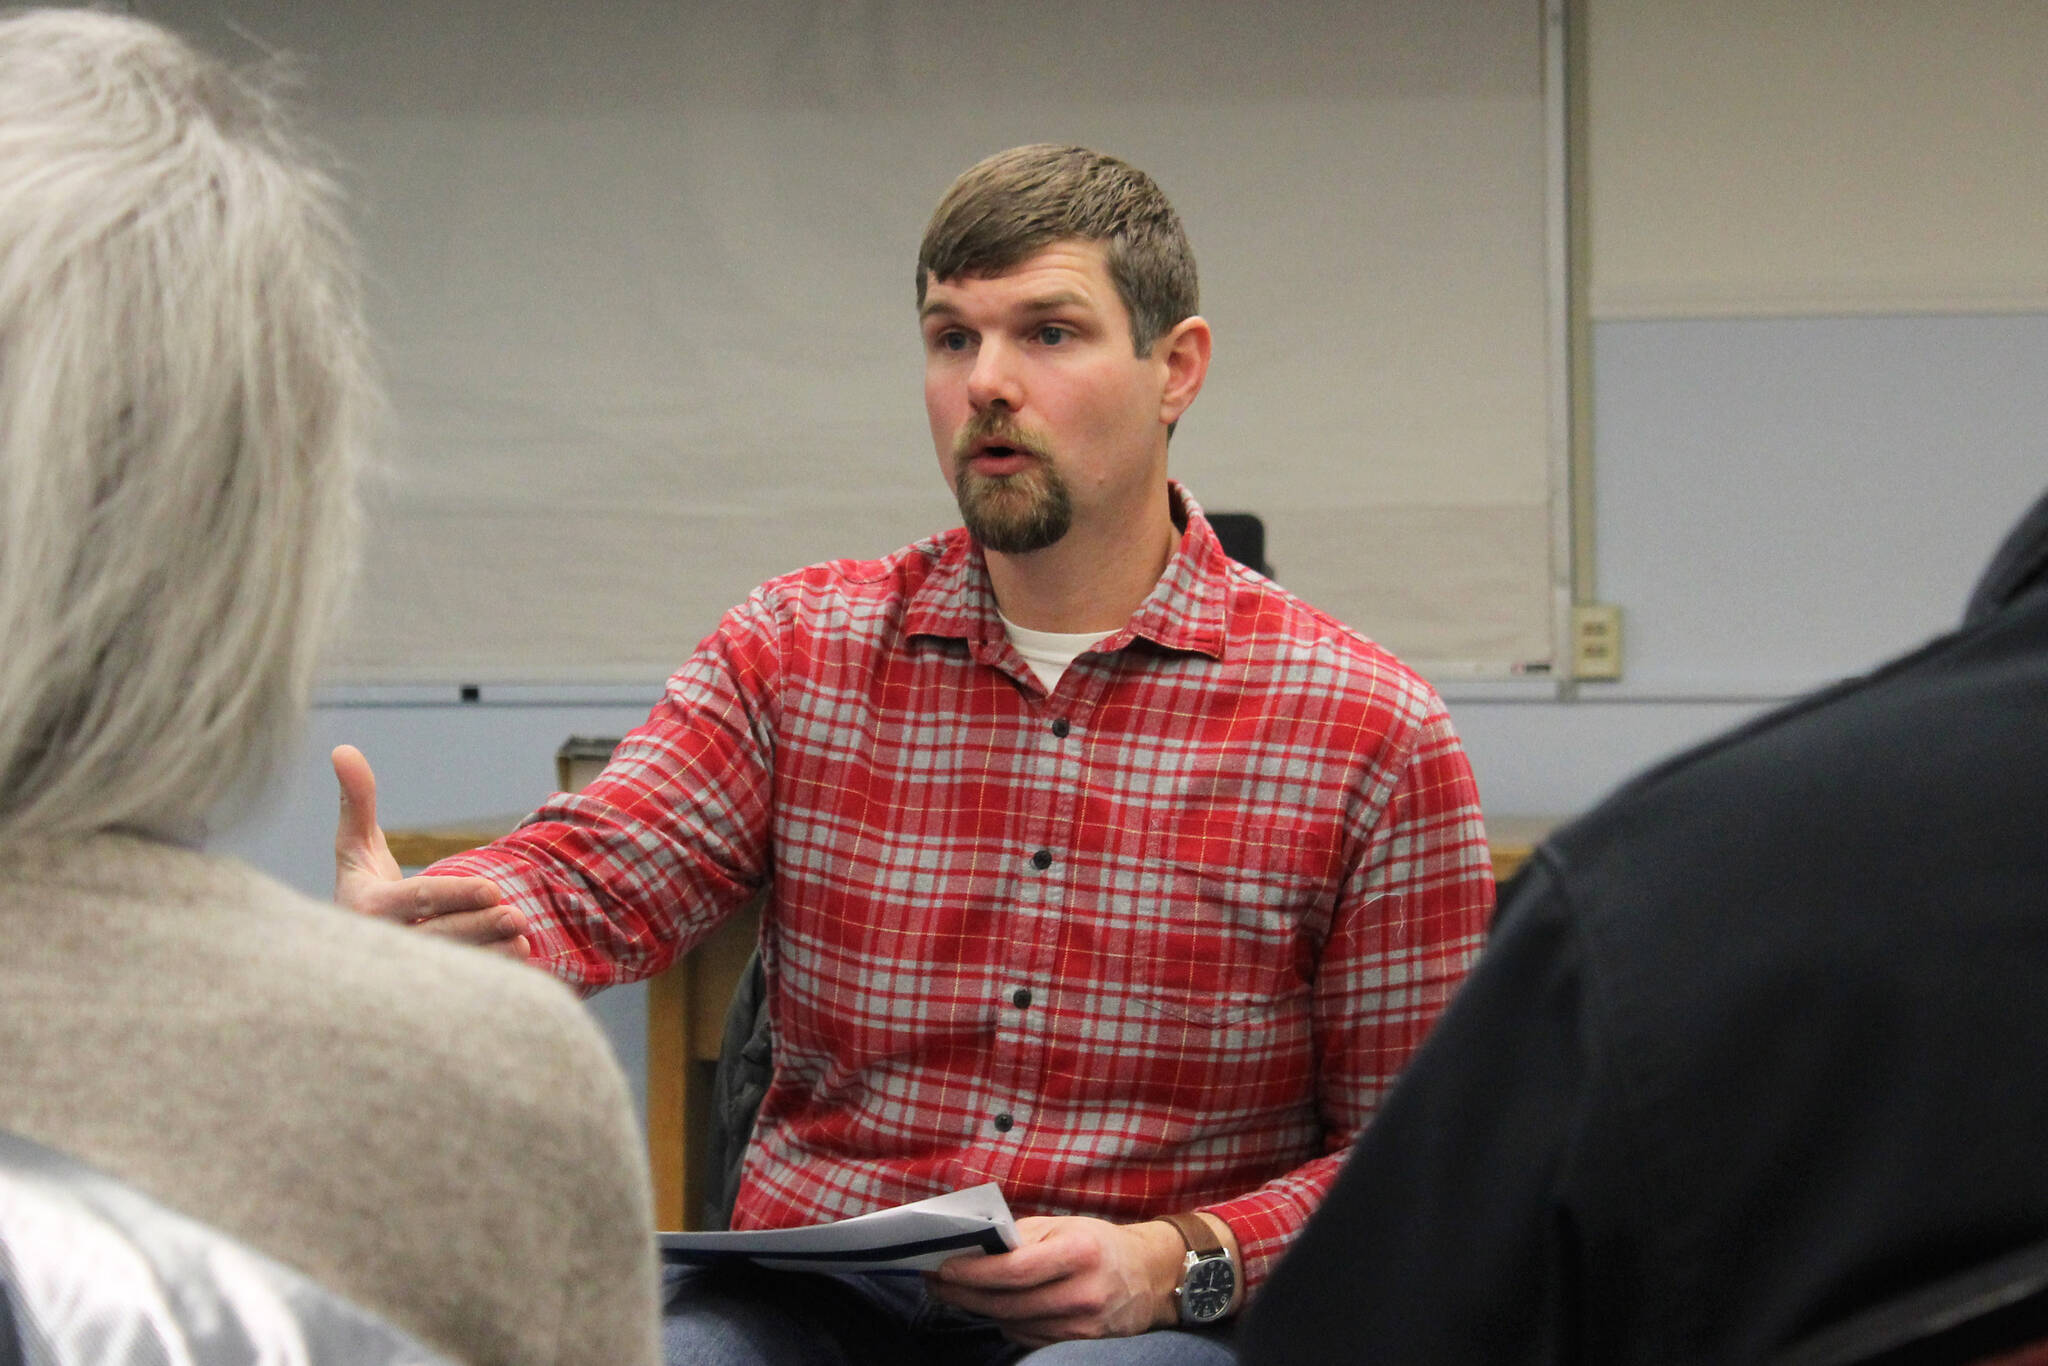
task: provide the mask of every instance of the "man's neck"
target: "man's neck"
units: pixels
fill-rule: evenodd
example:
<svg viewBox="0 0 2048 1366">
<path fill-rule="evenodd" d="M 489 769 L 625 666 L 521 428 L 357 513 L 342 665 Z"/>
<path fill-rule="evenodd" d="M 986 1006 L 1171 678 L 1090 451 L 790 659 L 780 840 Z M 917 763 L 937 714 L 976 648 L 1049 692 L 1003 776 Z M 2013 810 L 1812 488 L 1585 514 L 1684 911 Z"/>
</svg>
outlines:
<svg viewBox="0 0 2048 1366">
<path fill-rule="evenodd" d="M 1001 611 L 1011 622 L 1031 630 L 1054 633 L 1113 632 L 1122 628 L 1155 586 L 1178 545 L 1180 531 L 1173 521 L 1163 489 L 1155 513 L 1138 526 L 1089 533 L 1078 526 L 1054 546 L 1021 555 L 986 551 L 991 584 Z"/>
</svg>

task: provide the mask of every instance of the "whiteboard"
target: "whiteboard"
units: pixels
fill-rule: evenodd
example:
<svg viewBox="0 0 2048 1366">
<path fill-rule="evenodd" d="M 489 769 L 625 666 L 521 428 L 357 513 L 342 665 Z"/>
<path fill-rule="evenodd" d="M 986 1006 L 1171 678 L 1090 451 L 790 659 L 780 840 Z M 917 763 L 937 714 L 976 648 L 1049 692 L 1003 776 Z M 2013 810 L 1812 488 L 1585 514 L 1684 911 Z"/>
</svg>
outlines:
<svg viewBox="0 0 2048 1366">
<path fill-rule="evenodd" d="M 1558 483 L 1551 452 L 1543 12 L 1532 0 L 1304 0 L 1286 5 L 1082 3 L 956 5 L 930 0 L 765 0 L 761 3 L 291 3 L 287 0 L 144 0 L 136 8 L 235 56 L 272 44 L 301 58 L 311 130 L 339 154 L 370 268 L 370 303 L 395 402 L 390 470 L 373 497 L 366 564 L 330 682 L 637 683 L 665 678 L 727 608 L 763 579 L 818 559 L 876 556 L 957 521 L 923 418 L 912 274 L 923 223 L 951 178 L 982 155 L 1023 141 L 1080 141 L 1151 172 L 1183 213 L 1217 344 L 1208 386 L 1173 440 L 1169 466 L 1206 508 L 1260 513 L 1277 579 L 1436 676 L 1497 676 L 1552 662 Z"/>
</svg>

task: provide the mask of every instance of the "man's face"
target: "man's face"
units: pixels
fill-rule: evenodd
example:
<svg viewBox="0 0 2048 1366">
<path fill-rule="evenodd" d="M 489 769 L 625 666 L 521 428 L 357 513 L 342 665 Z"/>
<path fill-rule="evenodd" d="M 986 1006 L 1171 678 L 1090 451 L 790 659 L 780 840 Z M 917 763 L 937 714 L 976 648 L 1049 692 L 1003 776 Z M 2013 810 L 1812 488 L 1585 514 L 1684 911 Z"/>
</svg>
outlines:
<svg viewBox="0 0 2048 1366">
<path fill-rule="evenodd" d="M 1099 525 L 1137 524 L 1139 513 L 1164 480 L 1166 429 L 1161 410 L 1167 368 L 1158 356 L 1135 357 L 1128 316 L 1109 276 L 1103 244 L 1071 239 L 1051 245 L 998 275 L 929 281 L 921 321 L 926 357 L 925 399 L 936 451 L 969 530 L 990 550 L 1019 555 L 1054 544 L 1082 518 Z"/>
</svg>

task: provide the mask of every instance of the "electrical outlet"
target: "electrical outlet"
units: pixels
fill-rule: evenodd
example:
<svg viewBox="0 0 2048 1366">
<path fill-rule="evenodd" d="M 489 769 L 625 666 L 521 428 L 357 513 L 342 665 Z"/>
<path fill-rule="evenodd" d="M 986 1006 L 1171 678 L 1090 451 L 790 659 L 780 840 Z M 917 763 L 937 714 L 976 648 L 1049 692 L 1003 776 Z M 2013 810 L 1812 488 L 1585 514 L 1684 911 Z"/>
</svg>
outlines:
<svg viewBox="0 0 2048 1366">
<path fill-rule="evenodd" d="M 1614 604 L 1576 604 L 1572 609 L 1572 676 L 1577 679 L 1599 681 L 1619 680 L 1622 669 L 1621 608 Z"/>
</svg>

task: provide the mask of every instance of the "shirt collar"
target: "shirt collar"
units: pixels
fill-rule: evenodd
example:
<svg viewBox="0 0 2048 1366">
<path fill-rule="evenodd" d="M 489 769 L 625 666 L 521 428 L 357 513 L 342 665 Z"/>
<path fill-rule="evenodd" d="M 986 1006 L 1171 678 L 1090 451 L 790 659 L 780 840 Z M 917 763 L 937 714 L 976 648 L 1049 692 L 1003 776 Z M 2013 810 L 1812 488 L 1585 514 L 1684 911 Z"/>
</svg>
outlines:
<svg viewBox="0 0 2048 1366">
<path fill-rule="evenodd" d="M 1108 654 L 1141 637 L 1163 648 L 1224 657 L 1230 564 L 1198 504 L 1180 483 L 1168 480 L 1173 517 L 1185 530 L 1157 583 L 1123 628 L 1102 641 L 1095 649 Z M 962 527 L 938 537 L 939 561 L 905 607 L 905 634 L 938 636 L 989 645 L 1005 640 L 982 549 Z"/>
</svg>

